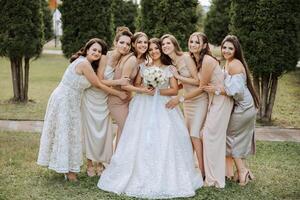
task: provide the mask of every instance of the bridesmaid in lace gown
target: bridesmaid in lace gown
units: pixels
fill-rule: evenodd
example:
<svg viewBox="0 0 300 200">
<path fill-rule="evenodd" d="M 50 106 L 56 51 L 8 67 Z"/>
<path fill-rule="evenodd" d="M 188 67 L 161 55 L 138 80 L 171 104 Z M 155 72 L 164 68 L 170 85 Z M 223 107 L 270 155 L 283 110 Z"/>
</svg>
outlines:
<svg viewBox="0 0 300 200">
<path fill-rule="evenodd" d="M 229 123 L 227 131 L 227 146 L 226 150 L 227 170 L 227 177 L 233 177 L 233 159 L 237 169 L 237 178 L 241 187 L 247 184 L 249 180 L 254 178 L 252 174 L 245 164 L 244 160 L 247 156 L 255 153 L 255 125 L 257 109 L 259 105 L 259 98 L 255 91 L 251 80 L 250 71 L 244 58 L 242 48 L 236 36 L 229 35 L 226 36 L 221 45 L 221 52 L 226 61 L 225 68 L 226 72 L 228 73 L 225 80 L 225 88 L 221 91 L 234 98 L 234 106 Z"/>
<path fill-rule="evenodd" d="M 172 68 L 172 71 L 176 79 L 177 79 L 182 83 L 183 87 L 183 93 L 175 99 L 182 102 L 183 102 L 183 107 L 185 119 L 186 124 L 190 134 L 194 149 L 196 153 L 199 168 L 201 171 L 203 178 L 205 175 L 203 161 L 202 142 L 200 133 L 204 123 L 207 112 L 208 102 L 208 96 L 206 92 L 203 93 L 189 100 L 184 101 L 184 94 L 185 94 L 199 87 L 199 79 L 201 79 L 201 75 L 199 70 L 201 67 L 202 61 L 205 54 L 210 53 L 209 49 L 202 47 L 204 46 L 200 43 L 202 37 L 197 33 L 193 33 L 190 37 L 188 43 L 190 54 L 186 54 L 178 55 L 180 52 L 174 48 L 174 51 L 165 52 L 168 56 L 172 57 L 173 63 L 176 63 L 176 68 Z M 179 47 L 179 45 L 175 37 L 171 35 L 167 34 L 161 37 L 164 39 L 168 38 L 172 43 L 174 47 Z"/>
<path fill-rule="evenodd" d="M 158 88 L 156 93 L 153 97 L 147 93 L 139 92 L 135 95 L 130 103 L 129 112 L 118 146 L 109 166 L 103 172 L 98 183 L 98 187 L 103 190 L 135 197 L 156 199 L 195 196 L 195 190 L 201 187 L 203 183 L 202 178 L 194 166 L 192 147 L 187 128 L 185 126 L 183 117 L 179 108 L 171 110 L 166 109 L 165 105 L 172 95 L 176 95 L 178 90 L 177 82 L 170 70 L 168 59 L 161 54 L 161 48 L 159 39 L 155 38 L 150 39 L 149 54 L 153 62 L 146 66 L 143 64 L 140 65 L 140 72 L 135 83 L 143 89 L 142 80 L 144 73 L 144 69 L 152 67 L 160 67 L 167 78 L 164 84 Z"/>
<path fill-rule="evenodd" d="M 93 70 L 93 66 L 97 66 L 102 54 L 106 54 L 107 50 L 106 43 L 100 39 L 94 38 L 87 42 L 84 48 L 71 57 L 71 63 L 66 70 L 59 85 L 52 93 L 49 99 L 45 116 L 44 124 L 40 141 L 40 145 L 37 163 L 43 166 L 48 166 L 48 168 L 54 170 L 59 173 L 65 173 L 67 178 L 71 181 L 77 181 L 76 175 L 80 170 L 82 163 L 81 122 L 80 106 L 82 95 L 84 90 L 92 85 L 112 94 L 117 95 L 121 98 L 127 98 L 127 94 L 111 89 L 100 82 Z"/>
<path fill-rule="evenodd" d="M 203 158 L 205 174 L 205 186 L 214 186 L 220 188 L 225 188 L 225 159 L 226 137 L 226 131 L 228 124 L 233 104 L 232 100 L 228 96 L 220 95 L 220 91 L 218 90 L 214 93 L 209 93 L 209 98 L 207 115 L 204 123 L 202 136 L 203 140 Z M 206 54 L 203 58 L 202 64 L 200 69 L 201 77 L 199 87 L 190 92 L 185 94 L 184 100 L 188 100 L 204 92 L 203 87 L 209 85 L 215 85 L 221 88 L 224 84 L 224 74 L 219 65 L 219 63 L 213 56 Z M 201 33 L 201 43 L 204 47 L 208 47 L 208 40 L 205 34 Z M 178 98 L 174 98 L 168 102 L 167 107 L 172 108 L 178 104 Z M 166 46 L 168 46 L 167 41 L 166 42 Z"/>
</svg>

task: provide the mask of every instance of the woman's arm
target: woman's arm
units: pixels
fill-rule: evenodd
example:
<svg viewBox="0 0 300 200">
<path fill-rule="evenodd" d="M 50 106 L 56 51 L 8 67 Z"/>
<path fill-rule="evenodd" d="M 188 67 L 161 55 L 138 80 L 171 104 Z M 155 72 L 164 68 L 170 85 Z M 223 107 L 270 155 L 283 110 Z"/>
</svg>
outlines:
<svg viewBox="0 0 300 200">
<path fill-rule="evenodd" d="M 92 85 L 100 89 L 101 89 L 106 92 L 119 97 L 122 99 L 126 99 L 128 95 L 124 92 L 116 90 L 107 86 L 100 81 L 97 76 L 93 70 L 93 69 L 91 65 L 88 61 L 84 61 L 77 66 L 81 72 L 87 79 Z"/>
<path fill-rule="evenodd" d="M 192 85 L 199 86 L 199 81 L 198 74 L 195 63 L 190 56 L 186 55 L 184 55 L 184 59 L 183 59 L 178 63 L 177 68 L 173 67 L 172 66 L 171 71 L 175 77 L 177 79 L 183 83 L 184 83 Z M 186 66 L 191 75 L 191 77 L 186 77 L 182 76 L 179 74 L 177 69 L 180 69 L 181 66 L 185 67 Z"/>
<path fill-rule="evenodd" d="M 167 108 L 173 108 L 180 103 L 180 99 L 182 103 L 182 101 L 191 99 L 203 93 L 204 92 L 203 87 L 207 85 L 210 82 L 212 74 L 214 69 L 218 63 L 214 59 L 209 56 L 205 56 L 204 60 L 203 61 L 201 75 L 202 73 L 201 79 L 199 85 L 199 87 L 195 89 L 190 92 L 185 94 L 181 97 L 178 96 L 170 100 L 166 105 Z"/>
<path fill-rule="evenodd" d="M 160 95 L 165 96 L 174 96 L 178 94 L 178 84 L 176 79 L 174 78 L 176 77 L 171 77 L 169 78 L 170 84 L 170 88 L 162 89 L 159 90 L 160 94 Z"/>
<path fill-rule="evenodd" d="M 101 58 L 97 72 L 97 75 L 100 81 L 101 80 L 105 85 L 110 86 L 123 85 L 127 85 L 129 84 L 129 80 L 128 78 L 124 78 L 113 80 L 106 80 L 104 79 L 104 75 L 108 59 L 107 56 L 103 55 L 102 54 Z"/>
<path fill-rule="evenodd" d="M 130 77 L 130 76 L 133 71 L 137 66 L 136 58 L 133 56 L 132 56 L 124 63 L 122 71 L 122 77 L 126 77 L 124 78 Z M 144 87 L 136 87 L 130 84 L 129 84 L 125 86 L 121 86 L 121 88 L 127 91 L 132 92 L 136 92 L 145 93 L 151 95 L 153 95 L 153 89 L 151 89 Z"/>
</svg>

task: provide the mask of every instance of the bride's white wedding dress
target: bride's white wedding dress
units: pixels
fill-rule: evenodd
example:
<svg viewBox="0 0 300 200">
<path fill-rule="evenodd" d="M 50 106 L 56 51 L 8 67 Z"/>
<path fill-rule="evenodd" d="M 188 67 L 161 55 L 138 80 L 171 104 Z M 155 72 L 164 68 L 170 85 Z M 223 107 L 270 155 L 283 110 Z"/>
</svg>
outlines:
<svg viewBox="0 0 300 200">
<path fill-rule="evenodd" d="M 98 187 L 103 190 L 125 195 L 143 198 L 163 198 L 186 197 L 194 196 L 196 189 L 200 188 L 203 184 L 202 178 L 199 172 L 195 167 L 192 146 L 187 128 L 185 127 L 183 115 L 178 107 L 174 109 L 166 109 L 165 105 L 172 98 L 168 96 L 161 96 L 158 94 L 151 96 L 144 94 L 136 94 L 130 103 L 129 112 L 118 146 L 109 166 L 104 171 L 98 183 Z M 169 67 L 164 67 L 163 70 L 167 78 L 172 76 Z M 160 88 L 169 88 L 169 81 L 168 81 Z M 143 73 L 145 66 L 141 65 L 140 73 Z"/>
</svg>

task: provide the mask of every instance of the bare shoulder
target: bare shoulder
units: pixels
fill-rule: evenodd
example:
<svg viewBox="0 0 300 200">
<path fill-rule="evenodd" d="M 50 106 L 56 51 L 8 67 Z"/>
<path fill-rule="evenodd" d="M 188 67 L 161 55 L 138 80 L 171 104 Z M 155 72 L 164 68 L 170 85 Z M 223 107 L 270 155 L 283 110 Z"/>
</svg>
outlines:
<svg viewBox="0 0 300 200">
<path fill-rule="evenodd" d="M 237 59 L 233 59 L 229 64 L 228 66 L 228 70 L 229 74 L 235 74 L 244 73 L 245 70 L 243 65 L 241 61 Z"/>
<path fill-rule="evenodd" d="M 214 67 L 219 64 L 217 60 L 211 56 L 209 55 L 205 55 L 203 59 L 203 66 L 209 66 Z"/>
<path fill-rule="evenodd" d="M 131 56 L 124 62 L 130 64 L 130 65 L 134 64 L 137 64 L 137 58 L 135 56 Z"/>
<path fill-rule="evenodd" d="M 135 56 L 131 56 L 127 58 L 124 62 L 123 67 L 127 69 L 133 69 L 137 67 L 138 67 L 137 60 Z"/>
<path fill-rule="evenodd" d="M 186 62 L 193 62 L 193 58 L 191 56 L 188 52 L 186 52 L 182 55 L 184 55 L 184 58 Z"/>
</svg>

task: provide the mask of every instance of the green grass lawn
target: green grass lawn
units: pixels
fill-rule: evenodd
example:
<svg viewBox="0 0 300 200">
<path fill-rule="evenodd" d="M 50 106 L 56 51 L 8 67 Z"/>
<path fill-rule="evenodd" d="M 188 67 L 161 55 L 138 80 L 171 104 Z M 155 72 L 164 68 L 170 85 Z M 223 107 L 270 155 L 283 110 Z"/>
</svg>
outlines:
<svg viewBox="0 0 300 200">
<path fill-rule="evenodd" d="M 47 103 L 49 96 L 53 90 L 58 84 L 68 63 L 67 59 L 60 55 L 43 55 L 38 59 L 31 62 L 30 71 L 29 93 L 29 97 L 32 101 L 25 105 L 23 104 L 12 104 L 8 101 L 13 95 L 11 75 L 10 68 L 10 64 L 8 60 L 4 58 L 0 58 L 0 115 L 0 119 L 41 120 L 43 119 Z M 289 73 L 285 75 L 280 79 L 273 113 L 274 125 L 285 127 L 296 127 L 300 128 L 300 106 L 299 102 L 300 98 L 300 69 Z M 219 51 L 218 48 L 214 48 L 213 50 L 216 55 Z"/>
<path fill-rule="evenodd" d="M 0 58 L 0 101 L 0 119 L 20 119 L 41 120 L 44 118 L 44 114 L 46 109 L 48 99 L 50 95 L 53 90 L 58 84 L 68 64 L 68 60 L 60 55 L 42 55 L 38 60 L 31 61 L 30 70 L 29 93 L 29 97 L 32 101 L 25 105 L 23 104 L 12 104 L 8 101 L 13 95 L 12 82 L 11 77 L 10 64 L 9 60 L 4 58 Z"/>
<path fill-rule="evenodd" d="M 119 196 L 99 190 L 96 185 L 98 181 L 98 177 L 89 178 L 85 173 L 85 165 L 79 175 L 79 182 L 75 183 L 64 181 L 63 175 L 41 167 L 36 164 L 40 135 L 36 133 L 10 132 L 0 132 L 0 199 L 79 199 L 134 199 L 129 197 Z M 243 188 L 236 183 L 232 182 L 227 182 L 225 189 L 205 188 L 197 190 L 197 195 L 193 199 L 270 199 L 299 199 L 300 195 L 300 170 L 299 166 L 300 160 L 300 143 L 286 142 L 258 142 L 257 147 L 257 154 L 249 160 L 249 164 L 256 178 L 256 179 Z"/>
</svg>

